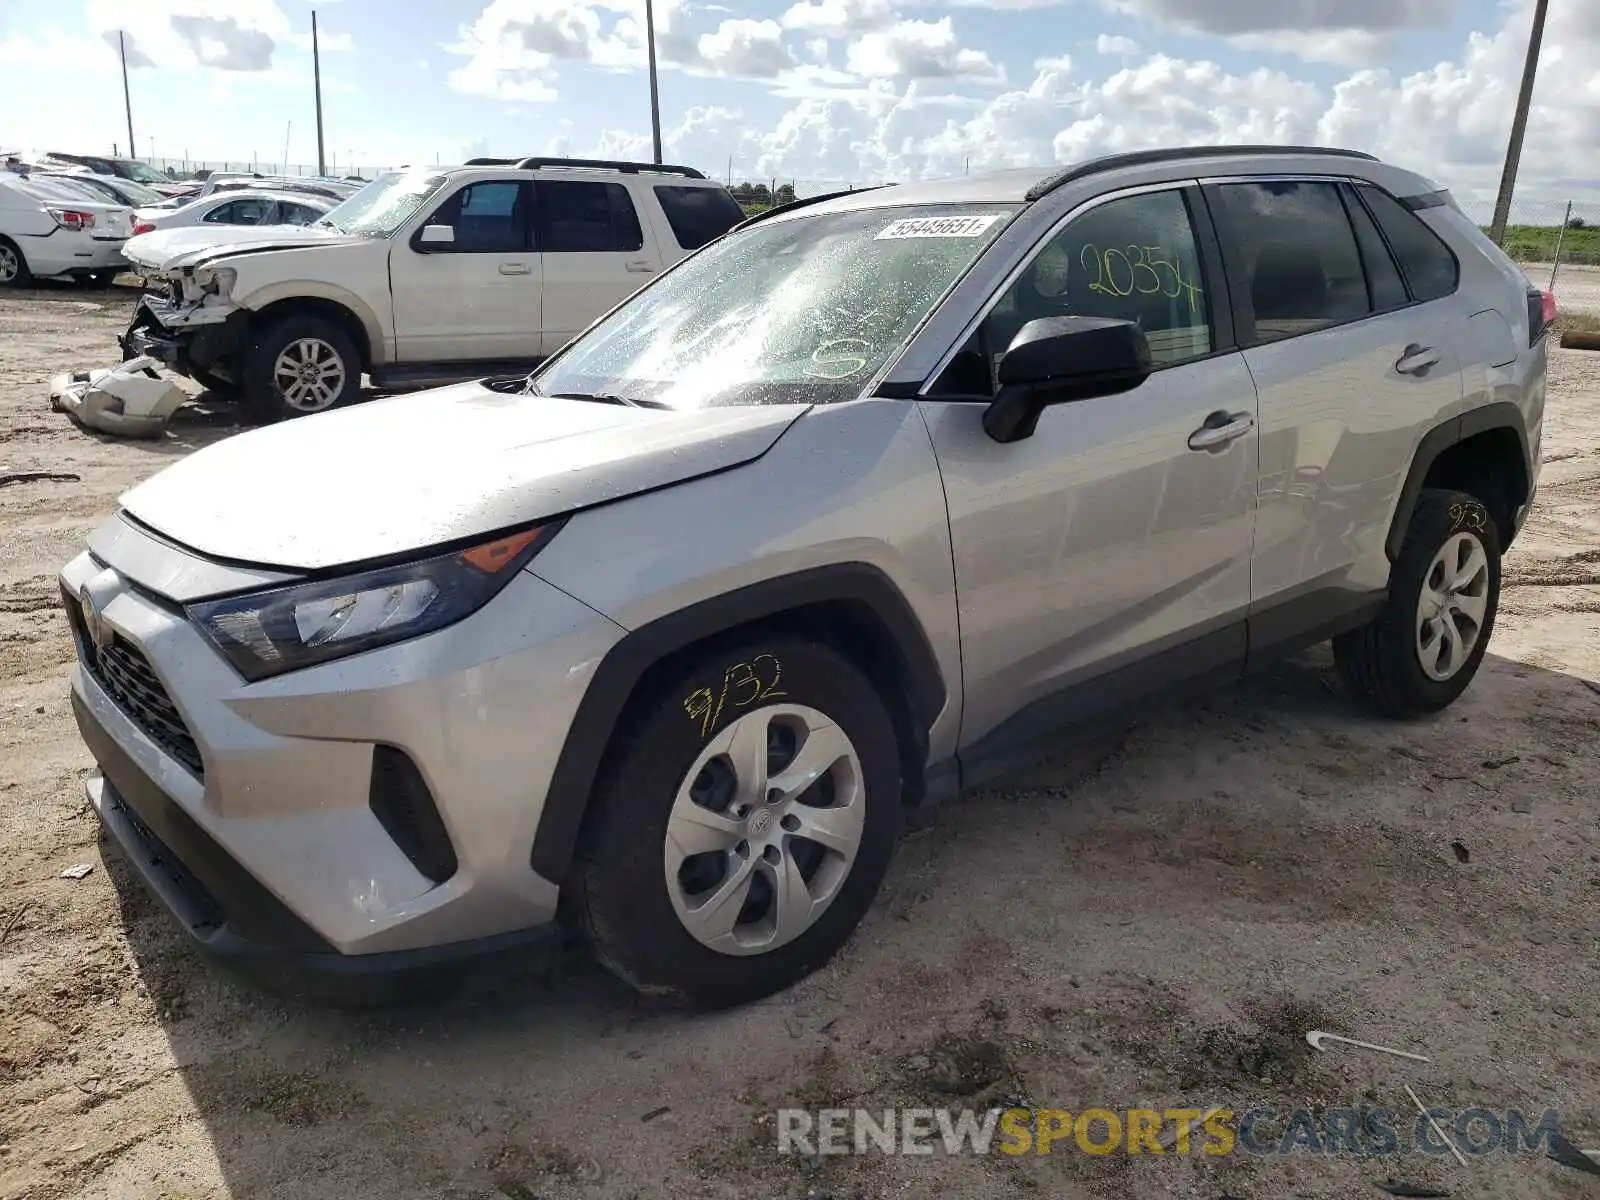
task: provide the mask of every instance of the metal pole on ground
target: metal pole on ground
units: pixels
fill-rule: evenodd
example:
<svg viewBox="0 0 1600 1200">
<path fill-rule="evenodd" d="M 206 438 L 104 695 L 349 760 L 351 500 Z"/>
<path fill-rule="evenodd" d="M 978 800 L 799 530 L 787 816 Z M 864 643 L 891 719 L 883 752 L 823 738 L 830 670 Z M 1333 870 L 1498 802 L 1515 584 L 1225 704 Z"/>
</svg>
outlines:
<svg viewBox="0 0 1600 1200">
<path fill-rule="evenodd" d="M 1561 260 L 1565 234 L 1570 225 L 1572 216 L 1573 202 L 1568 200 L 1566 209 L 1555 247 L 1553 259 L 1550 287 L 1550 291 L 1554 293 Z"/>
<path fill-rule="evenodd" d="M 131 112 L 131 99 L 128 79 L 124 32 L 119 29 L 118 34 L 119 53 L 121 57 L 122 77 L 124 91 L 129 150 L 130 157 L 136 157 L 136 153 Z"/>
<path fill-rule="evenodd" d="M 1490 234 L 1491 239 L 1498 245 L 1503 243 L 1527 125 L 1549 0 L 1536 0 L 1535 8 L 1524 68 Z"/>
</svg>

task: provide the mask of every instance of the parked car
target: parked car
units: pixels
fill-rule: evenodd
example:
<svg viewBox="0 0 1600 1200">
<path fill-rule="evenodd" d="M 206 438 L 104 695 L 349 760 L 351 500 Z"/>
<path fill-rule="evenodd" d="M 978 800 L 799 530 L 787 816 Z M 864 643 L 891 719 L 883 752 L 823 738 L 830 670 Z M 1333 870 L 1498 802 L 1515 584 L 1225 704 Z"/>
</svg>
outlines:
<svg viewBox="0 0 1600 1200">
<path fill-rule="evenodd" d="M 84 171 L 60 171 L 38 170 L 30 173 L 30 178 L 39 179 L 65 180 L 90 193 L 96 198 L 117 205 L 138 208 L 151 205 L 162 205 L 165 200 L 163 194 L 144 184 L 109 176 L 100 176 Z"/>
<path fill-rule="evenodd" d="M 1064 731 L 1133 715 L 1195 683 L 1230 681 L 1328 637 L 1347 692 L 1381 715 L 1412 718 L 1445 710 L 1475 677 L 1494 629 L 1503 554 L 1521 529 L 1538 482 L 1551 296 L 1537 292 L 1435 182 L 1352 151 L 1210 147 L 1116 155 L 1044 174 L 1017 171 L 802 201 L 754 218 L 653 279 L 526 378 L 486 379 L 248 433 L 202 449 L 136 488 L 61 576 L 79 657 L 70 688 L 82 732 L 100 766 L 87 793 L 109 832 L 203 947 L 347 974 L 435 961 L 536 936 L 562 913 L 606 964 L 643 991 L 715 1006 L 760 997 L 812 971 L 844 943 L 872 902 L 906 819 L 1062 746 Z M 471 175 L 412 178 L 362 214 L 415 238 L 448 222 L 458 246 L 503 236 L 467 219 L 502 212 Z M 430 258 L 441 277 L 471 264 Z"/>
<path fill-rule="evenodd" d="M 149 185 L 164 194 L 173 194 L 184 190 L 189 186 L 164 174 L 149 164 L 133 159 L 72 154 L 52 151 L 46 155 L 42 165 L 47 166 L 51 163 L 84 167 L 98 175 L 111 176 Z"/>
<path fill-rule="evenodd" d="M 257 173 L 242 174 L 218 173 L 208 178 L 199 189 L 196 198 L 205 198 L 219 191 L 234 190 L 246 188 L 263 188 L 276 191 L 296 191 L 309 193 L 338 201 L 355 194 L 359 187 L 343 181 L 314 178 L 279 176 L 268 176 Z"/>
<path fill-rule="evenodd" d="M 309 225 L 323 218 L 335 205 L 333 201 L 305 193 L 281 193 L 252 189 L 246 192 L 223 191 L 174 209 L 151 208 L 136 210 L 132 232 L 139 235 L 159 230 L 201 226 L 243 226 Z"/>
<path fill-rule="evenodd" d="M 106 281 L 126 263 L 121 251 L 131 232 L 131 209 L 88 199 L 75 185 L 0 172 L 0 287 L 27 287 L 35 277 L 69 277 L 92 281 Z"/>
<path fill-rule="evenodd" d="M 237 390 L 263 420 L 315 412 L 355 399 L 363 371 L 386 386 L 471 376 L 512 363 L 526 369 L 558 348 L 647 279 L 744 217 L 726 189 L 690 168 L 529 158 L 516 164 L 403 172 L 384 176 L 333 210 L 313 228 L 248 231 L 201 247 L 161 230 L 132 240 L 127 251 L 165 295 L 145 295 L 122 342 L 125 355 L 151 355 L 221 391 Z"/>
</svg>

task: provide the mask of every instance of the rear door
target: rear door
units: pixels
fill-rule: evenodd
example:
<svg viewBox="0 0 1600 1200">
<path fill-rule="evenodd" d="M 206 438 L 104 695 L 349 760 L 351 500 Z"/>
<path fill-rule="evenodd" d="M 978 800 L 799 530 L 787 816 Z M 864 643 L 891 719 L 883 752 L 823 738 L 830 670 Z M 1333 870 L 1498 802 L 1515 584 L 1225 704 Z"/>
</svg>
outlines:
<svg viewBox="0 0 1600 1200">
<path fill-rule="evenodd" d="M 644 227 L 628 187 L 617 181 L 539 179 L 534 184 L 535 239 L 543 271 L 543 354 L 553 354 L 596 319 L 649 280 L 663 265 L 657 244 L 644 236 Z"/>
<path fill-rule="evenodd" d="M 538 258 L 531 247 L 531 183 L 512 179 L 489 179 L 467 183 L 445 196 L 409 238 L 395 242 L 390 251 L 390 272 L 397 361 L 411 363 L 496 359 L 531 359 L 539 355 L 542 310 Z M 454 240 L 442 243 L 423 243 L 422 231 L 431 226 L 450 227 Z"/>
<path fill-rule="evenodd" d="M 1363 614 L 1387 584 L 1388 561 L 1384 548 L 1390 518 L 1420 427 L 1459 405 L 1462 384 L 1451 332 L 1451 308 L 1414 301 L 1370 215 L 1347 181 L 1301 178 L 1218 181 L 1205 188 L 1233 283 L 1235 321 L 1260 404 L 1260 472 L 1252 583 L 1251 654 Z"/>
</svg>

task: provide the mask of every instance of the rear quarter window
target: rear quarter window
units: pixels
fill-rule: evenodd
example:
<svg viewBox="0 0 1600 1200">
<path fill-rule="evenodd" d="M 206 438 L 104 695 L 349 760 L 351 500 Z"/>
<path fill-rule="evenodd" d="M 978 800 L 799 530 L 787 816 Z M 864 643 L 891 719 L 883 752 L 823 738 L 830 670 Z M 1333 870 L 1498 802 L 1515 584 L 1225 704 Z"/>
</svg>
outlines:
<svg viewBox="0 0 1600 1200">
<path fill-rule="evenodd" d="M 744 219 L 744 212 L 728 192 L 720 187 L 694 187 L 660 185 L 653 188 L 680 247 L 686 250 L 697 249 L 720 236 Z"/>
<path fill-rule="evenodd" d="M 1382 189 L 1363 184 L 1358 191 L 1392 249 L 1414 299 L 1424 301 L 1440 299 L 1455 292 L 1459 284 L 1459 263 L 1445 242 L 1416 215 Z"/>
</svg>

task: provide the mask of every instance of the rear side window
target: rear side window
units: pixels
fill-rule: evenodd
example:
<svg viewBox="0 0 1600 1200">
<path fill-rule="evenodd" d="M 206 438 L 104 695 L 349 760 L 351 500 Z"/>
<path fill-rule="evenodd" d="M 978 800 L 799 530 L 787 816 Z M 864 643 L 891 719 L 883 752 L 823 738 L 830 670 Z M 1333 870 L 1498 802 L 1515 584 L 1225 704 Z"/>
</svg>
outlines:
<svg viewBox="0 0 1600 1200">
<path fill-rule="evenodd" d="M 686 250 L 694 250 L 717 238 L 744 219 L 744 212 L 730 194 L 720 187 L 662 186 L 654 187 L 654 193 L 660 203 L 680 247 Z"/>
<path fill-rule="evenodd" d="M 1384 312 L 1407 305 L 1410 301 L 1406 288 L 1390 250 L 1373 219 L 1351 190 L 1346 189 L 1344 193 L 1365 269 L 1374 312 Z"/>
<path fill-rule="evenodd" d="M 617 183 L 562 181 L 541 181 L 536 184 L 536 208 L 537 248 L 542 252 L 628 252 L 643 249 L 643 234 L 634 205 L 626 187 Z"/>
<path fill-rule="evenodd" d="M 1356 189 L 1371 211 L 1397 258 L 1413 297 L 1420 302 L 1439 299 L 1454 293 L 1459 283 L 1459 264 L 1447 245 L 1417 216 L 1380 188 L 1365 184 Z"/>
<path fill-rule="evenodd" d="M 1284 181 L 1216 185 L 1222 211 L 1219 215 L 1232 244 L 1242 256 L 1247 295 L 1254 318 L 1253 344 L 1268 343 L 1361 319 L 1371 311 L 1360 253 L 1336 183 Z"/>
</svg>

